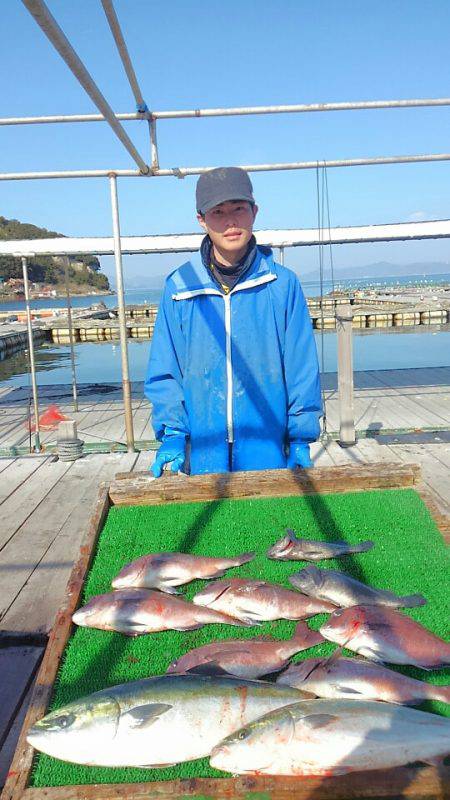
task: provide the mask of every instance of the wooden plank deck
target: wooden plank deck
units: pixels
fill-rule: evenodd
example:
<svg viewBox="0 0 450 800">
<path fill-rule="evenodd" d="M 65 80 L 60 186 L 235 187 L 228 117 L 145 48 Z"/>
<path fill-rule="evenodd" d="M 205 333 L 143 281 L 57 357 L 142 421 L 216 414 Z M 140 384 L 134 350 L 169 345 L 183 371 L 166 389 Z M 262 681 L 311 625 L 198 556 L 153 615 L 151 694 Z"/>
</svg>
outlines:
<svg viewBox="0 0 450 800">
<path fill-rule="evenodd" d="M 66 583 L 87 526 L 99 485 L 103 481 L 110 481 L 117 473 L 147 469 L 154 459 L 154 450 L 132 454 L 124 453 L 90 454 L 73 463 L 63 464 L 50 455 L 0 460 L 0 654 L 14 679 L 14 690 L 6 690 L 9 705 L 3 701 L 3 685 L 0 681 L 0 787 L 4 781 L 29 698 L 29 689 L 49 631 L 64 594 Z M 382 462 L 418 463 L 422 466 L 425 483 L 433 493 L 438 508 L 448 513 L 450 505 L 450 438 L 429 435 L 425 444 L 410 441 L 411 437 L 389 436 L 360 439 L 354 447 L 343 449 L 334 441 L 316 443 L 311 447 L 314 465 L 321 466 Z M 3 678 L 4 670 L 0 659 L 0 670 Z"/>
<path fill-rule="evenodd" d="M 361 434 L 368 434 L 419 429 L 431 431 L 450 430 L 450 367 L 356 372 L 354 376 L 355 388 L 355 428 Z M 122 392 L 119 384 L 83 384 L 78 387 L 78 411 L 74 413 L 71 387 L 67 385 L 44 386 L 39 388 L 39 405 L 41 414 L 52 404 L 56 404 L 62 413 L 77 422 L 79 436 L 90 445 L 102 443 L 113 446 L 125 442 L 125 429 L 122 405 Z M 27 420 L 29 397 L 28 388 L 15 388 L 0 397 L 0 451 L 15 454 L 12 448 L 27 448 L 30 440 Z M 150 407 L 143 395 L 143 382 L 134 382 L 132 386 L 132 405 L 136 441 L 150 441 L 155 438 L 150 421 Z M 328 431 L 335 434 L 339 431 L 339 409 L 336 374 L 328 373 L 323 376 L 323 382 L 327 413 Z M 44 446 L 55 445 L 56 431 L 41 431 L 41 440 Z"/>
</svg>

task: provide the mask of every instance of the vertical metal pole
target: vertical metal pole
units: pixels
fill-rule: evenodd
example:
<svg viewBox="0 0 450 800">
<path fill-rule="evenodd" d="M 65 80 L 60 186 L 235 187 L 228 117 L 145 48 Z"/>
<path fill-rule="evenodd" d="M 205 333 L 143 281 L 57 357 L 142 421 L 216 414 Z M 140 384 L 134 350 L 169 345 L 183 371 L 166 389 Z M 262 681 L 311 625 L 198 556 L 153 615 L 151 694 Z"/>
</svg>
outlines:
<svg viewBox="0 0 450 800">
<path fill-rule="evenodd" d="M 38 394 L 37 389 L 34 354 L 34 345 L 30 306 L 29 301 L 29 288 L 27 264 L 27 259 L 24 257 L 21 258 L 22 263 L 24 286 L 26 307 L 27 323 L 28 343 L 30 362 L 31 375 L 35 422 L 35 452 L 41 452 L 39 421 Z"/>
<path fill-rule="evenodd" d="M 72 311 L 69 284 L 69 257 L 64 257 L 64 264 L 65 284 L 67 300 L 67 314 L 68 318 L 69 334 L 71 358 L 72 384 L 73 396 L 73 404 L 74 412 L 78 412 L 78 406 L 77 389 L 75 365 L 74 344 L 72 321 Z"/>
<path fill-rule="evenodd" d="M 125 426 L 128 452 L 135 452 L 131 397 L 131 392 L 129 374 L 127 339 L 127 331 L 125 310 L 122 261 L 117 188 L 117 179 L 115 174 L 110 174 L 109 178 L 110 184 L 115 260 L 118 303 L 119 322 L 121 353 L 123 397 L 124 403 Z"/>
<path fill-rule="evenodd" d="M 284 265 L 284 246 L 280 246 L 279 248 L 280 258 L 280 263 L 283 267 Z"/>
<path fill-rule="evenodd" d="M 343 304 L 336 313 L 336 318 L 338 361 L 338 382 L 340 425 L 339 441 L 342 446 L 350 446 L 355 444 L 353 378 L 352 335 L 352 305 Z"/>
<path fill-rule="evenodd" d="M 149 122 L 149 126 L 151 147 L 151 163 L 152 169 L 159 169 L 159 162 L 157 141 L 156 124 L 156 119 L 152 118 Z"/>
</svg>

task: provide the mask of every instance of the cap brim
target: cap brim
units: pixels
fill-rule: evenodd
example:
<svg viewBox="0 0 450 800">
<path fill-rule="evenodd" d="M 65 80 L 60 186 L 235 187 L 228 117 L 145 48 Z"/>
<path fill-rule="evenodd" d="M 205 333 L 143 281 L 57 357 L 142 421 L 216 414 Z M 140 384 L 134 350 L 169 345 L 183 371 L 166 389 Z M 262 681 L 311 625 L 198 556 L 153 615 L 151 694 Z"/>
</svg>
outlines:
<svg viewBox="0 0 450 800">
<path fill-rule="evenodd" d="M 254 206 L 254 201 L 253 197 L 243 196 L 238 196 L 237 197 L 235 193 L 231 194 L 225 193 L 220 197 L 223 199 L 217 200 L 217 198 L 205 204 L 202 209 L 198 209 L 198 213 L 203 214 L 203 215 L 213 208 L 225 202 L 230 201 L 244 201 L 248 202 Z"/>
</svg>

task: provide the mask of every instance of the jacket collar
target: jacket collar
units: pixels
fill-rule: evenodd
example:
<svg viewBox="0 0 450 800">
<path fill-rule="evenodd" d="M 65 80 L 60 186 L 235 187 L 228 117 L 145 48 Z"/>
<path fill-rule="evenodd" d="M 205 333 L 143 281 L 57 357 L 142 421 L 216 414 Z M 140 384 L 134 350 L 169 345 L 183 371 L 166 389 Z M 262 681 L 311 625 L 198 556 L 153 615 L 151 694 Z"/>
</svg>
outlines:
<svg viewBox="0 0 450 800">
<path fill-rule="evenodd" d="M 173 292 L 173 296 L 186 292 L 203 293 L 207 290 L 213 290 L 214 294 L 221 294 L 209 271 L 204 265 L 200 253 L 196 253 L 191 259 L 176 270 L 169 278 Z M 277 276 L 274 266 L 273 254 L 270 248 L 258 245 L 256 255 L 253 263 L 243 277 L 242 284 L 259 282 L 260 277 L 263 281 L 274 280 Z M 239 281 L 232 291 L 236 291 L 240 285 Z"/>
</svg>

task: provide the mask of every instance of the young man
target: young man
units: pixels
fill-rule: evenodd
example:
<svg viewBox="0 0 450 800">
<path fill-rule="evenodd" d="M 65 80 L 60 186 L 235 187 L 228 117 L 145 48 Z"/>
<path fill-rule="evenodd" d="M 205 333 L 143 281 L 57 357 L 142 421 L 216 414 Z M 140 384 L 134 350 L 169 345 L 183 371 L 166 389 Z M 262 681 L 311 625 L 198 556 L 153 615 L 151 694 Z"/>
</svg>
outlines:
<svg viewBox="0 0 450 800">
<path fill-rule="evenodd" d="M 318 361 L 309 312 L 296 274 L 274 262 L 271 248 L 258 246 L 252 232 L 257 210 L 249 175 L 239 167 L 212 169 L 199 177 L 196 193 L 198 221 L 206 233 L 199 252 L 167 278 L 155 327 L 144 391 L 153 406 L 153 424 L 157 440 L 162 442 L 152 468 L 155 477 L 160 477 L 164 464 L 171 462 L 173 472 L 183 468 L 189 442 L 191 474 L 311 466 L 308 444 L 318 438 L 321 403 Z"/>
</svg>

